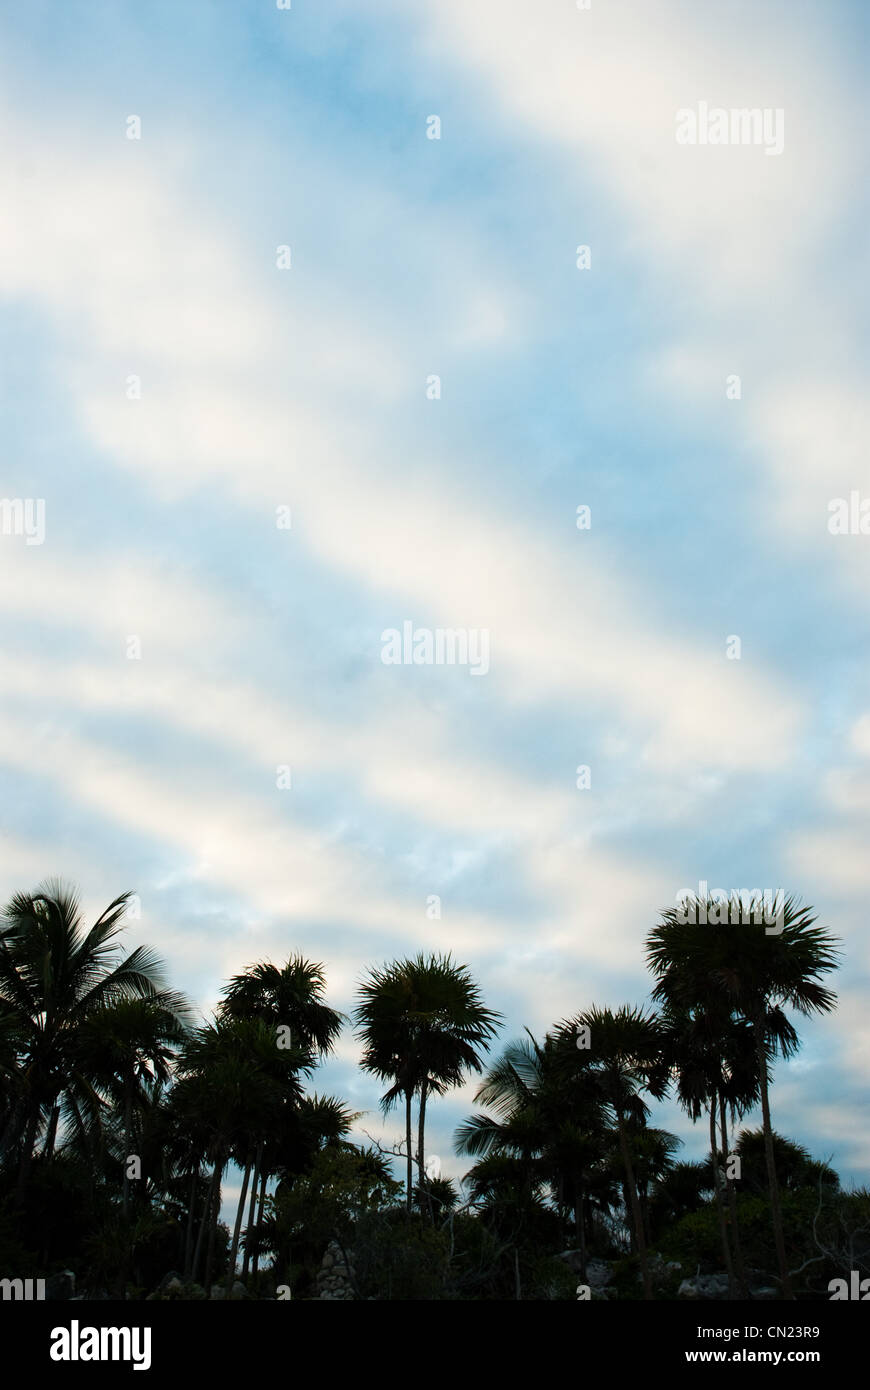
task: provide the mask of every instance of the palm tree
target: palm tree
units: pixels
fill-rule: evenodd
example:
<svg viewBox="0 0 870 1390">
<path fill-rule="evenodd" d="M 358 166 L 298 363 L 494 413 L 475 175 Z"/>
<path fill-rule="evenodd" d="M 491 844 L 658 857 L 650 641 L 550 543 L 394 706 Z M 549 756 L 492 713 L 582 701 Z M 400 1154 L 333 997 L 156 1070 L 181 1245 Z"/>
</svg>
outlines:
<svg viewBox="0 0 870 1390">
<path fill-rule="evenodd" d="M 773 1137 L 778 1178 L 781 1187 L 788 1191 L 797 1191 L 807 1187 L 817 1194 L 824 1187 L 829 1193 L 839 1190 L 839 1176 L 827 1163 L 813 1159 L 806 1148 L 774 1132 Z M 765 1162 L 765 1138 L 762 1130 L 743 1130 L 736 1139 L 735 1152 L 741 1158 L 744 1181 L 748 1192 L 761 1195 L 767 1183 L 760 1178 L 760 1169 Z"/>
<path fill-rule="evenodd" d="M 793 1298 L 785 1247 L 769 1102 L 770 1063 L 775 1050 L 788 1057 L 798 1046 L 797 1034 L 781 1010 L 786 1004 L 804 1015 L 827 1013 L 836 1006 L 836 995 L 820 982 L 822 976 L 839 965 L 835 938 L 825 929 L 816 927 L 814 910 L 790 896 L 782 903 L 775 930 L 765 925 L 764 905 L 760 899 L 743 905 L 737 921 L 721 921 L 722 907 L 711 898 L 704 902 L 690 896 L 682 909 L 667 909 L 647 939 L 647 960 L 658 981 L 652 996 L 680 1008 L 705 1008 L 718 1015 L 724 1009 L 751 1025 L 755 1047 L 773 1229 L 783 1295 Z"/>
<path fill-rule="evenodd" d="M 547 1126 L 546 1070 L 548 1040 L 541 1046 L 527 1030 L 527 1039 L 515 1040 L 506 1046 L 500 1058 L 490 1067 L 475 1094 L 474 1100 L 495 1114 L 476 1113 L 456 1129 L 455 1150 L 460 1154 L 477 1157 L 478 1162 L 465 1177 L 474 1194 L 483 1195 L 494 1185 L 532 1197 L 540 1196 L 547 1184 L 545 1166 L 541 1160 L 551 1136 Z"/>
<path fill-rule="evenodd" d="M 51 1159 L 62 1101 L 66 1097 L 72 1114 L 81 1116 L 82 1105 L 95 1116 L 101 1105 L 92 1080 L 77 1068 L 77 1046 L 84 1030 L 100 1011 L 129 1000 L 157 998 L 163 986 L 161 962 L 149 948 L 142 947 L 120 957 L 117 942 L 130 893 L 117 897 L 88 930 L 82 924 L 78 899 L 73 889 L 57 881 L 48 881 L 32 894 L 15 894 L 0 919 L 0 1006 L 5 1034 L 12 1034 L 17 1057 L 15 1094 L 0 1147 L 20 1146 L 19 1193 L 24 1194 L 40 1130 L 47 1119 L 46 1160 Z"/>
<path fill-rule="evenodd" d="M 742 1297 L 749 1297 L 736 1225 L 736 1198 L 730 1178 L 723 1179 L 718 1156 L 717 1125 L 721 1110 L 723 1159 L 728 1159 L 725 1100 L 742 1113 L 755 1102 L 758 1088 L 754 1046 L 749 1028 L 726 1012 L 716 1017 L 708 1011 L 683 1009 L 667 1006 L 661 1016 L 663 1045 L 661 1063 L 662 1073 L 674 1087 L 677 1101 L 695 1123 L 706 1110 L 709 1120 L 712 1170 L 724 1260 L 731 1296 L 735 1296 L 735 1264 Z M 735 1248 L 732 1256 L 725 1205 L 727 1195 Z"/>
<path fill-rule="evenodd" d="M 482 1071 L 481 1052 L 498 1030 L 500 1015 L 484 1007 L 480 993 L 467 967 L 456 964 L 449 956 L 421 955 L 372 971 L 360 987 L 361 1001 L 353 1014 L 364 1048 L 361 1066 L 381 1079 L 392 1081 L 380 1104 L 387 1114 L 400 1097 L 404 1098 L 406 1127 L 406 1208 L 410 1214 L 413 1195 L 412 1101 L 414 1094 L 420 1095 L 417 1158 L 421 1189 L 425 1190 L 425 1117 L 428 1094 L 443 1095 L 449 1087 L 461 1084 L 467 1071 Z"/>
<path fill-rule="evenodd" d="M 0 998 L 0 1162 L 10 1153 L 14 1140 L 19 1133 L 26 1106 L 26 1084 L 22 1061 L 26 1053 L 27 1032 L 16 1012 Z"/>
<path fill-rule="evenodd" d="M 326 985 L 324 967 L 295 955 L 280 968 L 270 962 L 259 962 L 230 980 L 223 990 L 223 998 L 216 1011 L 220 1018 L 258 1018 L 275 1028 L 289 1027 L 293 1047 L 310 1055 L 302 1069 L 309 1073 L 320 1059 L 331 1053 L 344 1021 L 344 1015 L 325 1004 L 324 997 Z"/>
<path fill-rule="evenodd" d="M 474 1163 L 462 1181 L 469 1191 L 473 1202 L 512 1208 L 519 1211 L 530 1205 L 543 1206 L 547 1195 L 547 1183 L 542 1171 L 537 1167 L 533 1169 L 525 1160 L 506 1149 L 485 1154 Z M 457 1130 L 457 1151 L 462 1152 L 460 1138 Z"/>
<path fill-rule="evenodd" d="M 319 1060 L 331 1053 L 346 1017 L 325 1003 L 326 976 L 323 966 L 295 954 L 281 968 L 270 962 L 259 962 L 232 978 L 225 987 L 216 1015 L 223 1019 L 258 1019 L 275 1030 L 289 1030 L 289 1039 L 295 1058 L 295 1070 L 311 1075 Z M 247 1276 L 250 1254 L 254 1250 L 254 1272 L 258 1261 L 255 1231 L 262 1217 L 270 1174 L 274 1171 L 267 1160 L 267 1138 L 263 1134 L 254 1148 L 244 1156 L 243 1192 L 250 1184 L 251 1194 L 242 1278 Z M 281 1034 L 283 1051 L 288 1051 L 285 1035 Z"/>
<path fill-rule="evenodd" d="M 182 996 L 172 991 L 162 990 L 150 997 L 122 999 L 90 1015 L 82 1025 L 74 1046 L 77 1069 L 95 1078 L 100 1086 L 117 1104 L 122 1114 L 125 1155 L 122 1189 L 123 1214 L 127 1217 L 129 1206 L 129 1183 L 127 1159 L 139 1148 L 134 1132 L 134 1112 L 147 1108 L 154 1088 L 166 1085 L 179 1048 L 189 1036 L 190 1007 Z"/>
<path fill-rule="evenodd" d="M 218 1019 L 191 1035 L 177 1067 L 181 1077 L 173 1091 L 173 1103 L 207 1131 L 212 1174 L 191 1270 L 195 1280 L 207 1232 L 204 1285 L 209 1288 L 219 1215 L 221 1177 L 234 1151 L 250 1154 L 250 1146 L 274 1125 L 282 1107 L 299 1103 L 303 1091 L 297 1075 L 304 1054 L 276 1047 L 274 1028 L 259 1019 Z M 226 1284 L 231 1289 L 248 1181 L 244 1181 L 238 1206 Z"/>
<path fill-rule="evenodd" d="M 646 1240 L 648 1245 L 652 1243 L 649 1216 L 650 1194 L 655 1184 L 665 1182 L 675 1165 L 674 1156 L 682 1144 L 682 1140 L 666 1130 L 649 1126 L 644 1122 L 629 1122 L 628 1138 Z"/>
<path fill-rule="evenodd" d="M 466 1178 L 474 1193 L 488 1193 L 501 1183 L 505 1192 L 516 1190 L 532 1203 L 548 1188 L 558 1209 L 572 1211 L 581 1251 L 581 1278 L 586 1278 L 586 1214 L 592 1190 L 598 1185 L 606 1166 L 609 1138 L 604 1122 L 604 1104 L 586 1072 L 576 1066 L 576 1047 L 567 1058 L 560 1035 L 546 1037 L 542 1046 L 527 1029 L 527 1038 L 510 1043 L 476 1092 L 475 1101 L 494 1111 L 494 1115 L 475 1114 L 456 1131 L 457 1152 L 480 1157 Z"/>
<path fill-rule="evenodd" d="M 285 1107 L 265 1144 L 264 1170 L 277 1174 L 274 1202 L 281 1206 L 289 1194 L 307 1193 L 318 1198 L 321 1192 L 311 1175 L 325 1155 L 351 1154 L 358 1158 L 360 1151 L 347 1138 L 360 1113 L 351 1111 L 343 1102 L 332 1096 L 315 1095 L 301 1097 L 295 1107 Z M 251 1220 L 245 1240 L 247 1259 L 250 1246 L 256 1262 L 263 1242 L 261 1209 L 255 1228 Z M 279 1241 L 280 1248 L 272 1247 L 288 1268 L 289 1278 L 291 1229 L 284 1227 L 284 1239 Z M 271 1220 L 266 1223 L 266 1231 L 275 1237 L 276 1227 Z M 360 1167 L 372 1172 L 372 1165 L 367 1161 Z"/>
<path fill-rule="evenodd" d="M 634 1240 L 640 1262 L 645 1298 L 652 1299 L 652 1286 L 648 1263 L 645 1232 L 630 1144 L 630 1133 L 644 1123 L 649 1112 L 641 1093 L 645 1090 L 658 1099 L 664 1094 L 665 1086 L 658 1069 L 663 1037 L 658 1018 L 634 1007 L 624 1006 L 615 1011 L 593 1007 L 560 1026 L 561 1048 L 567 1054 L 574 1045 L 574 1064 L 588 1072 L 597 1084 L 602 1101 L 614 1116 L 619 1149 L 624 1169 L 628 1203 L 632 1217 Z M 588 1049 L 576 1050 L 576 1036 L 587 1031 L 591 1043 Z"/>
<path fill-rule="evenodd" d="M 675 1163 L 660 1177 L 653 1180 L 650 1197 L 651 1233 L 654 1240 L 658 1239 L 660 1234 L 676 1224 L 682 1217 L 699 1210 L 705 1205 L 705 1195 L 713 1190 L 712 1166 L 708 1163 L 683 1161 Z"/>
</svg>

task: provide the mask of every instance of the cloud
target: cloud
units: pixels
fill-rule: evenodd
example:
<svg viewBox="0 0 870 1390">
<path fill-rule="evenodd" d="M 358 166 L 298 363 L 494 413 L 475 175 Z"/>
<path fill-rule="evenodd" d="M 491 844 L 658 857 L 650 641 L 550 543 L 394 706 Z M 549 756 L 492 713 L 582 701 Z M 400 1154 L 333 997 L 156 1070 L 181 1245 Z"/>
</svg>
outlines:
<svg viewBox="0 0 870 1390">
<path fill-rule="evenodd" d="M 298 540 L 321 564 L 381 598 L 384 627 L 417 614 L 445 626 L 488 627 L 492 632 L 494 682 L 503 701 L 567 702 L 583 698 L 615 707 L 643 739 L 647 756 L 663 766 L 687 756 L 726 768 L 781 763 L 788 757 L 801 720 L 797 701 L 768 675 L 728 670 L 722 657 L 724 633 L 701 649 L 620 572 L 618 558 L 601 547 L 591 559 L 577 534 L 557 544 L 531 534 L 470 485 L 414 482 L 383 464 L 390 450 L 376 411 L 359 409 L 345 422 L 276 391 L 263 377 L 262 360 L 282 356 L 274 302 L 230 237 L 214 231 L 199 265 L 200 227 L 167 180 L 154 190 L 153 177 L 134 167 L 94 166 L 82 186 L 63 176 L 61 154 L 39 142 L 28 148 L 37 169 L 14 242 L 7 248 L 25 291 L 38 297 L 64 333 L 86 321 L 86 340 L 114 352 L 115 379 L 109 388 L 105 361 L 91 361 L 84 343 L 71 376 L 81 418 L 93 441 L 119 466 L 133 469 L 167 501 L 208 485 L 221 487 L 241 505 L 273 515 L 276 504 L 291 501 L 298 519 Z M 60 276 L 43 239 L 60 178 L 68 261 Z M 121 388 L 128 372 L 141 365 L 143 353 L 155 361 L 142 401 L 127 401 Z M 301 311 L 295 318 L 292 343 L 322 338 L 327 326 Z M 366 370 L 390 377 L 390 352 L 365 349 Z M 224 287 L 223 307 L 216 311 L 201 282 L 203 277 Z M 329 339 L 340 343 L 347 334 L 341 321 L 329 323 Z M 168 283 L 161 273 L 170 246 L 175 256 Z"/>
</svg>

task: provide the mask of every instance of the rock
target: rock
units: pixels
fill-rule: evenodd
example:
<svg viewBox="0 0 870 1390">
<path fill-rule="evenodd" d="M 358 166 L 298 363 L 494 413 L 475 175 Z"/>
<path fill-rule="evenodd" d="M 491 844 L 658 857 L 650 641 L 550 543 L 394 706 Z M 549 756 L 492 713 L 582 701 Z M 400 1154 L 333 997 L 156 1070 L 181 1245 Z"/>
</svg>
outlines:
<svg viewBox="0 0 870 1390">
<path fill-rule="evenodd" d="M 612 1278 L 612 1271 L 607 1262 L 591 1257 L 587 1261 L 587 1276 L 586 1281 L 592 1289 L 605 1286 Z M 580 1250 L 565 1250 L 554 1257 L 565 1262 L 574 1273 L 580 1274 L 582 1265 L 582 1258 Z"/>
<path fill-rule="evenodd" d="M 176 1271 L 170 1271 L 164 1276 L 153 1293 L 147 1295 L 146 1301 L 159 1301 L 200 1298 L 204 1296 L 202 1289 L 199 1285 L 185 1284 L 181 1275 Z"/>
<path fill-rule="evenodd" d="M 247 1291 L 245 1286 L 240 1280 L 235 1280 L 232 1286 L 231 1291 L 229 1296 L 231 1300 L 247 1299 Z M 226 1298 L 225 1280 L 220 1283 L 212 1285 L 210 1296 L 210 1300 L 217 1301 L 222 1300 Z"/>
<path fill-rule="evenodd" d="M 333 1301 L 350 1301 L 356 1297 L 350 1280 L 355 1274 L 351 1251 L 343 1252 L 336 1241 L 331 1241 L 327 1247 L 321 1262 L 321 1267 L 316 1277 L 317 1298 Z"/>
<path fill-rule="evenodd" d="M 603 1261 L 592 1259 L 587 1262 L 587 1281 L 591 1290 L 602 1289 L 611 1282 L 613 1275 L 610 1266 Z"/>
<path fill-rule="evenodd" d="M 679 1286 L 677 1293 L 677 1298 L 689 1300 L 706 1299 L 725 1299 L 728 1294 L 728 1280 L 725 1274 L 714 1274 L 707 1276 L 698 1276 L 694 1279 L 684 1279 Z"/>
</svg>

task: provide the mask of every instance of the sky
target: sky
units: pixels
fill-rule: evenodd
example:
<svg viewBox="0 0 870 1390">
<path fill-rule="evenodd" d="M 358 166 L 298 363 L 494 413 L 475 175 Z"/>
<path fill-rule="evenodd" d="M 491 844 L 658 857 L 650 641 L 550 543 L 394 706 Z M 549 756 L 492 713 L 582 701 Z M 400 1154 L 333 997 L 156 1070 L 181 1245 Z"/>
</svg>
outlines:
<svg viewBox="0 0 870 1390">
<path fill-rule="evenodd" d="M 810 903 L 844 945 L 835 1015 L 799 1023 L 803 1050 L 774 1074 L 773 1124 L 855 1184 L 870 1182 L 869 1069 L 870 516 L 867 464 L 868 135 L 863 92 L 870 15 L 860 2 L 577 0 L 291 0 L 29 2 L 0 18 L 0 500 L 0 899 L 57 875 L 78 884 L 91 919 L 123 890 L 137 893 L 127 939 L 157 948 L 172 980 L 207 1015 L 231 973 L 298 952 L 326 966 L 329 1003 L 348 1014 L 367 969 L 419 951 L 452 952 L 505 1020 L 495 1048 L 596 1005 L 647 1002 L 644 937 L 683 887 L 786 889 Z M 362 1113 L 353 1133 L 393 1143 L 402 1117 L 384 1121 L 349 1026 L 313 1084 Z M 781 142 L 678 141 L 682 112 L 765 111 Z M 453 1131 L 473 1110 L 474 1079 L 428 1109 L 428 1149 L 458 1178 Z M 453 634 L 466 661 L 388 663 L 386 633 Z M 698 1159 L 707 1140 L 670 1102 L 653 1113 Z"/>
</svg>

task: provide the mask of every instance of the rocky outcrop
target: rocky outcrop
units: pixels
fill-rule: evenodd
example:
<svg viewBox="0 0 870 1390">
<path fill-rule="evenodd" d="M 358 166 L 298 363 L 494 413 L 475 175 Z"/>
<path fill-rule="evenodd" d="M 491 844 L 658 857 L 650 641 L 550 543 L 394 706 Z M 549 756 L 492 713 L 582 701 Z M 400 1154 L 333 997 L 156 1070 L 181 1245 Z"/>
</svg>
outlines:
<svg viewBox="0 0 870 1390">
<path fill-rule="evenodd" d="M 592 1291 L 603 1289 L 612 1279 L 612 1269 L 608 1262 L 590 1256 L 587 1260 L 586 1280 Z M 558 1254 L 556 1258 L 566 1263 L 569 1268 L 579 1276 L 582 1268 L 582 1259 L 580 1250 L 566 1250 Z"/>
<path fill-rule="evenodd" d="M 161 1281 L 156 1290 L 147 1296 L 146 1301 L 199 1301 L 207 1299 L 204 1288 L 198 1284 L 184 1282 L 181 1276 L 175 1271 L 170 1271 Z"/>
<path fill-rule="evenodd" d="M 707 1276 L 697 1276 L 693 1279 L 683 1279 L 677 1291 L 677 1298 L 684 1300 L 700 1300 L 723 1299 L 728 1298 L 728 1280 L 727 1275 L 717 1273 Z"/>
<path fill-rule="evenodd" d="M 728 1277 L 723 1273 L 715 1273 L 707 1276 L 698 1275 L 691 1279 L 683 1280 L 677 1292 L 677 1297 L 683 1300 L 697 1300 L 728 1299 Z M 780 1297 L 779 1291 L 774 1287 L 766 1283 L 760 1284 L 750 1283 L 749 1290 L 750 1298 L 755 1301 L 773 1301 Z"/>
<path fill-rule="evenodd" d="M 617 1296 L 616 1290 L 609 1287 L 614 1279 L 614 1262 L 590 1256 L 587 1260 L 586 1280 L 593 1298 L 608 1298 Z M 650 1273 L 655 1287 L 670 1286 L 674 1276 L 681 1271 L 681 1265 L 677 1262 L 664 1260 L 660 1255 L 654 1253 L 649 1262 Z M 567 1250 L 559 1253 L 557 1258 L 565 1262 L 571 1270 L 580 1277 L 582 1263 L 580 1250 Z M 642 1275 L 638 1269 L 634 1276 L 639 1283 Z"/>
<path fill-rule="evenodd" d="M 336 1241 L 331 1241 L 324 1255 L 317 1277 L 317 1298 L 322 1300 L 339 1301 L 350 1301 L 356 1298 L 353 1283 L 355 1273 L 352 1250 L 347 1252 L 347 1259 Z"/>
<path fill-rule="evenodd" d="M 229 1297 L 232 1300 L 247 1299 L 247 1291 L 244 1284 L 238 1280 L 234 1280 Z M 227 1297 L 225 1284 L 223 1281 L 219 1284 L 214 1284 L 211 1289 L 210 1300 L 215 1301 L 223 1300 Z"/>
</svg>

